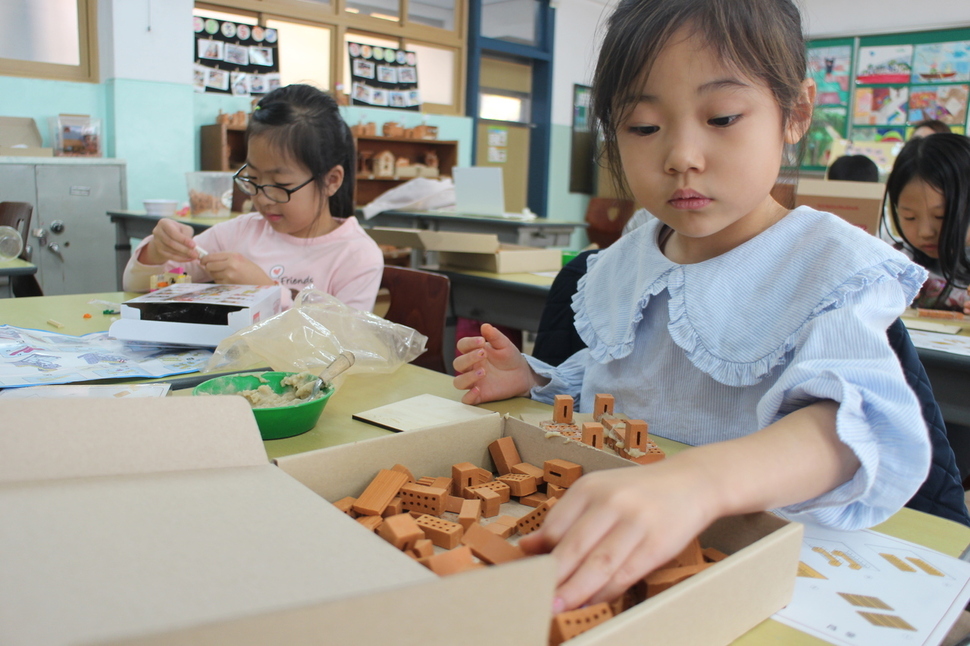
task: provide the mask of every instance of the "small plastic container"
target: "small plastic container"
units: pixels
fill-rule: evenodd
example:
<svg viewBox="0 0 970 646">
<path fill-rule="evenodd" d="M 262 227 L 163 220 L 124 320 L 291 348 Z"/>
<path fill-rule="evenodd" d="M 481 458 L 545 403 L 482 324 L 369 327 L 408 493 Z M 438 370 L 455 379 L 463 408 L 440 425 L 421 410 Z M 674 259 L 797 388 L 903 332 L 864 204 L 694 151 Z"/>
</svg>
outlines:
<svg viewBox="0 0 970 646">
<path fill-rule="evenodd" d="M 186 172 L 190 211 L 191 217 L 216 218 L 229 218 L 232 200 L 233 172 L 205 171 Z"/>
<path fill-rule="evenodd" d="M 23 249 L 23 240 L 19 232 L 11 226 L 0 226 L 0 262 L 7 262 L 19 257 Z"/>
<path fill-rule="evenodd" d="M 175 200 L 153 199 L 143 200 L 143 202 L 147 215 L 166 217 L 174 217 L 178 207 L 178 202 Z"/>
</svg>

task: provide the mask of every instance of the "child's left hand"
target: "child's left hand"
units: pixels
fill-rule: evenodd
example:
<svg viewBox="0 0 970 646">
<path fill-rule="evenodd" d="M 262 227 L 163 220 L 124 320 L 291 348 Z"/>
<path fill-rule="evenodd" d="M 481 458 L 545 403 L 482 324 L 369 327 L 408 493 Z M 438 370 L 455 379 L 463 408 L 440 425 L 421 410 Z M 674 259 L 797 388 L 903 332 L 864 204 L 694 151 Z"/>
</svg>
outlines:
<svg viewBox="0 0 970 646">
<path fill-rule="evenodd" d="M 200 260 L 200 264 L 210 275 L 217 284 L 265 285 L 275 284 L 273 280 L 260 267 L 244 256 L 235 252 L 217 252 L 208 254 Z"/>
<path fill-rule="evenodd" d="M 964 315 L 970 315 L 970 300 L 968 300 L 964 302 L 963 307 L 963 311 Z"/>
<path fill-rule="evenodd" d="M 540 530 L 521 539 L 519 545 L 528 553 L 552 552 L 558 562 L 558 586 L 553 611 L 557 613 L 589 604 L 613 600 L 647 574 L 668 562 L 717 517 L 707 478 L 693 467 L 691 461 L 670 459 L 652 465 L 608 470 L 587 474 L 575 483 L 549 514 Z"/>
</svg>

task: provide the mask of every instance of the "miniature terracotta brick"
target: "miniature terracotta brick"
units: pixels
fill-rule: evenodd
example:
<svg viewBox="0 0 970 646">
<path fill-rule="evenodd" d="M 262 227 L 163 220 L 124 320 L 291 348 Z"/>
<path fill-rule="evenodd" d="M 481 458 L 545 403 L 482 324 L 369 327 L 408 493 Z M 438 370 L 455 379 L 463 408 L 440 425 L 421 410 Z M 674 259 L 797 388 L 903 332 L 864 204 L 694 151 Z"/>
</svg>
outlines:
<svg viewBox="0 0 970 646">
<path fill-rule="evenodd" d="M 446 492 L 451 492 L 453 487 L 453 482 L 451 478 L 447 477 L 435 477 L 433 482 L 430 486 L 434 488 L 446 489 Z"/>
<path fill-rule="evenodd" d="M 597 604 L 557 614 L 553 617 L 549 640 L 550 646 L 558 646 L 564 642 L 577 636 L 605 622 L 614 616 L 609 603 L 603 602 Z"/>
<path fill-rule="evenodd" d="M 471 548 L 473 554 L 484 562 L 493 565 L 507 562 L 525 557 L 525 553 L 517 545 L 513 545 L 497 535 L 476 524 L 471 526 L 462 537 L 462 543 Z"/>
<path fill-rule="evenodd" d="M 433 543 L 430 539 L 422 538 L 417 540 L 412 550 L 416 554 L 418 558 L 426 558 L 434 555 L 434 548 Z"/>
<path fill-rule="evenodd" d="M 481 499 L 471 500 L 460 499 L 463 501 L 459 514 L 458 522 L 466 532 L 470 525 L 478 523 L 481 517 L 483 504 Z"/>
<path fill-rule="evenodd" d="M 410 515 L 405 513 L 385 518 L 383 523 L 377 530 L 377 534 L 397 548 L 401 550 L 413 549 L 417 541 L 425 538 L 424 532 Z"/>
<path fill-rule="evenodd" d="M 427 567 L 440 576 L 446 576 L 464 571 L 470 569 L 476 565 L 472 550 L 468 546 L 463 546 L 452 550 L 434 555 L 429 558 L 426 563 Z"/>
<path fill-rule="evenodd" d="M 333 503 L 336 507 L 346 514 L 350 515 L 352 517 L 356 517 L 356 514 L 352 508 L 357 499 L 353 497 L 348 496 Z"/>
<path fill-rule="evenodd" d="M 537 487 L 545 483 L 544 474 L 543 469 L 529 463 L 525 463 L 524 462 L 512 466 L 512 474 L 519 474 L 530 475 L 535 478 Z"/>
<path fill-rule="evenodd" d="M 377 531 L 384 520 L 381 516 L 365 515 L 366 516 L 361 516 L 356 519 L 357 521 L 371 531 Z"/>
<path fill-rule="evenodd" d="M 603 415 L 607 415 L 612 416 L 614 411 L 615 398 L 611 395 L 607 394 L 596 394 L 594 398 L 593 412 L 594 420 L 598 422 Z"/>
<path fill-rule="evenodd" d="M 644 465 L 659 461 L 665 458 L 665 453 L 658 447 L 656 443 L 648 439 L 646 443 L 647 447 L 646 452 L 641 455 L 633 456 L 622 450 L 618 452 L 621 456 L 638 464 Z"/>
<path fill-rule="evenodd" d="M 405 484 L 400 490 L 400 495 L 404 509 L 411 512 L 419 512 L 439 517 L 445 510 L 445 498 L 448 494 L 446 490 L 423 485 L 416 483 Z"/>
<path fill-rule="evenodd" d="M 457 464 L 452 466 L 452 478 L 453 482 L 452 495 L 468 498 L 474 498 L 473 494 L 466 495 L 467 488 L 477 484 L 481 484 L 491 481 L 492 477 L 491 473 L 468 462 Z"/>
<path fill-rule="evenodd" d="M 415 482 L 420 485 L 427 487 L 432 487 L 435 482 L 435 478 L 431 476 L 425 476 L 416 480 Z"/>
<path fill-rule="evenodd" d="M 698 538 L 694 538 L 672 561 L 673 566 L 686 566 L 703 565 L 705 562 L 702 549 Z"/>
<path fill-rule="evenodd" d="M 512 496 L 519 497 L 529 495 L 537 491 L 537 486 L 535 478 L 531 475 L 510 473 L 505 475 L 499 476 L 496 480 L 505 484 L 509 487 Z"/>
<path fill-rule="evenodd" d="M 548 512 L 557 502 L 556 498 L 551 498 L 538 505 L 535 509 L 518 520 L 516 528 L 520 535 L 525 535 L 534 532 L 540 528 Z"/>
<path fill-rule="evenodd" d="M 727 554 L 715 548 L 710 547 L 702 549 L 702 553 L 706 562 L 720 562 L 729 556 Z"/>
<path fill-rule="evenodd" d="M 388 505 L 382 513 L 382 517 L 387 517 L 400 514 L 404 511 L 402 496 L 396 496 Z"/>
<path fill-rule="evenodd" d="M 626 425 L 624 441 L 624 447 L 628 450 L 633 449 L 644 452 L 647 450 L 648 428 L 647 422 L 643 420 L 627 420 Z"/>
<path fill-rule="evenodd" d="M 445 499 L 445 511 L 458 514 L 460 512 L 465 499 L 463 498 L 448 494 Z"/>
<path fill-rule="evenodd" d="M 667 568 L 654 571 L 645 578 L 647 586 L 647 597 L 649 598 L 666 590 L 680 582 L 707 568 L 711 564 L 704 563 L 699 565 L 681 567 Z"/>
<path fill-rule="evenodd" d="M 536 492 L 536 493 L 520 497 L 519 503 L 531 507 L 537 507 L 548 500 L 548 495 L 541 492 Z"/>
<path fill-rule="evenodd" d="M 501 496 L 501 503 L 503 504 L 510 501 L 511 493 L 510 487 L 506 483 L 496 480 L 490 482 L 477 485 L 469 488 L 474 492 L 476 492 L 481 489 L 490 489 Z"/>
<path fill-rule="evenodd" d="M 502 497 L 499 493 L 487 488 L 476 488 L 472 490 L 482 502 L 482 516 L 487 517 L 492 517 L 497 516 L 500 510 L 502 502 Z"/>
<path fill-rule="evenodd" d="M 415 521 L 420 528 L 424 531 L 426 537 L 432 541 L 436 546 L 446 549 L 452 549 L 459 544 L 461 538 L 464 530 L 460 524 L 448 521 L 428 515 L 422 515 Z"/>
<path fill-rule="evenodd" d="M 396 464 L 390 469 L 393 471 L 397 471 L 405 474 L 408 478 L 407 482 L 414 482 L 415 478 L 410 470 L 405 466 L 401 464 Z"/>
<path fill-rule="evenodd" d="M 559 424 L 571 424 L 573 420 L 573 408 L 574 404 L 572 396 L 567 395 L 554 395 L 553 412 L 553 422 Z"/>
<path fill-rule="evenodd" d="M 379 516 L 390 502 L 397 496 L 400 489 L 407 481 L 407 475 L 399 471 L 382 469 L 358 498 L 353 506 L 353 510 L 363 515 Z"/>
<path fill-rule="evenodd" d="M 544 479 L 547 483 L 551 483 L 566 488 L 571 486 L 583 475 L 583 466 L 565 460 L 557 459 L 552 460 L 547 460 L 544 464 Z"/>
<path fill-rule="evenodd" d="M 515 527 L 519 519 L 517 517 L 509 515 L 502 515 L 495 519 L 493 523 L 503 524 L 508 526 Z"/>
<path fill-rule="evenodd" d="M 603 425 L 595 422 L 587 422 L 582 424 L 582 442 L 594 448 L 601 449 L 604 447 L 604 430 Z"/>
<path fill-rule="evenodd" d="M 485 529 L 502 538 L 507 539 L 515 533 L 515 527 L 502 524 L 495 522 L 484 525 Z"/>
<path fill-rule="evenodd" d="M 506 436 L 498 439 L 490 444 L 488 448 L 497 471 L 501 475 L 505 475 L 511 473 L 512 466 L 522 462 L 516 447 L 514 441 L 511 437 Z"/>
<path fill-rule="evenodd" d="M 567 489 L 564 488 L 552 483 L 547 483 L 546 490 L 547 496 L 550 498 L 554 498 L 558 499 L 562 497 Z"/>
</svg>

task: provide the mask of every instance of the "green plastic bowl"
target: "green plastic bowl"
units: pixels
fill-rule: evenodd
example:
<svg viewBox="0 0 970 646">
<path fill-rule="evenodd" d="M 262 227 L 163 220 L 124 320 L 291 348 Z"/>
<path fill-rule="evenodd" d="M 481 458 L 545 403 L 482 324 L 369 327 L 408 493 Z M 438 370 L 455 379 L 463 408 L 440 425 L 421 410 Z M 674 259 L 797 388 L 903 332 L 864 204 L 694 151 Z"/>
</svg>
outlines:
<svg viewBox="0 0 970 646">
<path fill-rule="evenodd" d="M 252 409 L 263 440 L 281 439 L 295 436 L 311 430 L 316 424 L 327 402 L 334 391 L 333 385 L 321 390 L 321 395 L 315 399 L 288 406 Z M 288 386 L 281 386 L 280 381 L 286 377 L 298 373 L 288 372 L 264 372 L 249 374 L 220 376 L 203 382 L 193 389 L 193 395 L 231 395 L 247 390 L 253 390 L 264 384 L 268 385 L 274 392 L 282 394 Z"/>
</svg>

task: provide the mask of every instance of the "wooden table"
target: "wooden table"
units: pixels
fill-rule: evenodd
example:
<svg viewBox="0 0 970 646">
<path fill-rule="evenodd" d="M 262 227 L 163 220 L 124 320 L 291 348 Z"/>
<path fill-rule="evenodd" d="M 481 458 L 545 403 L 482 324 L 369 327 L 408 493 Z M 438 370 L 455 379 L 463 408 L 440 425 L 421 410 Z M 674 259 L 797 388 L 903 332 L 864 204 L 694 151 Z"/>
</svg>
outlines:
<svg viewBox="0 0 970 646">
<path fill-rule="evenodd" d="M 11 298 L 13 295 L 11 277 L 15 276 L 34 275 L 37 271 L 37 266 L 29 262 L 18 258 L 12 260 L 0 262 L 0 294 L 0 298 Z"/>
</svg>

